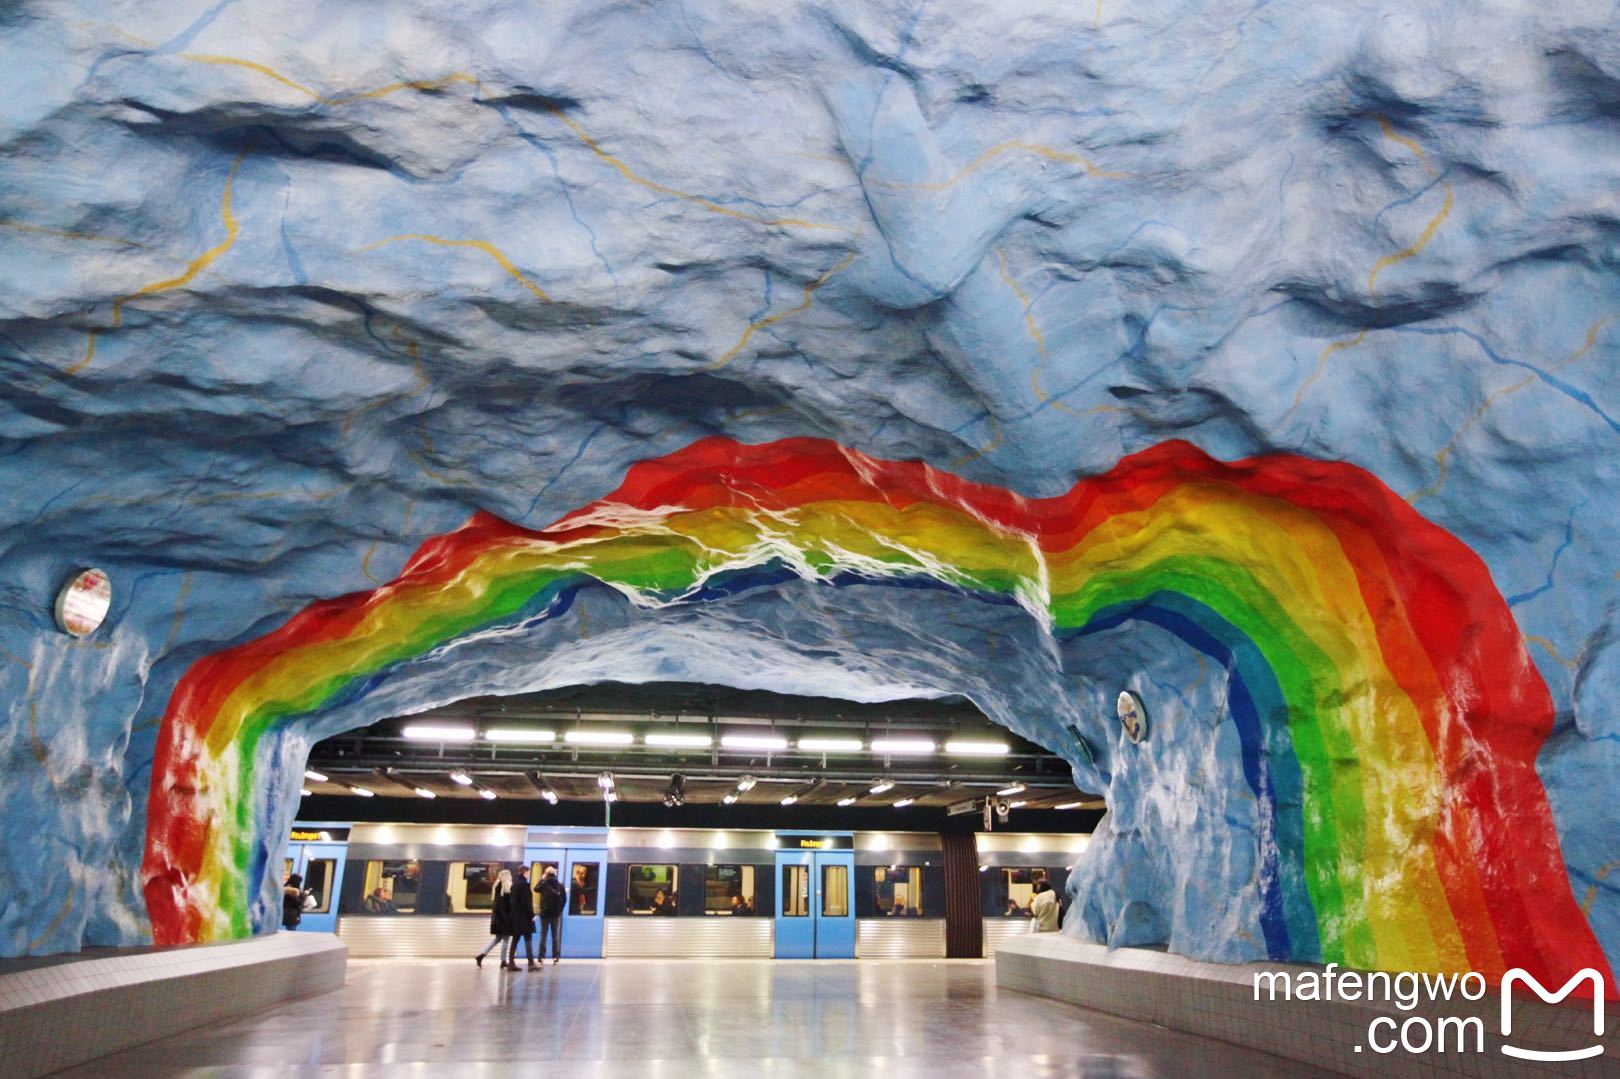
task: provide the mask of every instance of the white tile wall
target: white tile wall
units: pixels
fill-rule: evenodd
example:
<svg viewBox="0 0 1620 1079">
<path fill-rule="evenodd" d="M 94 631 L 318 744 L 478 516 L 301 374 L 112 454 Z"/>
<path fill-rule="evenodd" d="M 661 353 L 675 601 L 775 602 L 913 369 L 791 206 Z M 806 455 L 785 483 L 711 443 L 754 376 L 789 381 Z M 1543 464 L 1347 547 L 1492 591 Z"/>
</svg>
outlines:
<svg viewBox="0 0 1620 1079">
<path fill-rule="evenodd" d="M 172 949 L 154 949 L 105 957 L 91 955 L 48 966 L 0 974 L 0 1074 L 12 1079 L 41 1075 L 207 1024 L 256 1013 L 280 1003 L 342 988 L 348 949 L 331 934 L 281 932 L 247 941 Z"/>
<path fill-rule="evenodd" d="M 1507 1058 L 1499 1052 L 1499 1001 L 1493 991 L 1480 1001 L 1421 1004 L 1410 1013 L 1386 1003 L 1254 1000 L 1253 976 L 1256 971 L 1313 969 L 1283 964 L 1210 964 L 1150 949 L 1108 949 L 1061 934 L 1014 935 L 1002 941 L 996 953 L 997 981 L 1001 986 L 1256 1049 L 1350 1075 L 1415 1077 L 1496 1076 L 1620 1076 L 1620 1043 L 1613 1033 L 1620 1010 L 1609 1002 L 1604 1056 L 1577 1062 L 1541 1064 Z M 1366 1042 L 1370 1022 L 1386 1014 L 1398 1024 L 1410 1016 L 1479 1016 L 1484 1024 L 1486 1052 L 1408 1054 L 1400 1051 L 1384 1055 L 1354 1048 Z M 1515 1044 L 1532 1049 L 1578 1048 L 1593 1043 L 1591 1003 L 1556 1006 L 1515 1001 Z"/>
</svg>

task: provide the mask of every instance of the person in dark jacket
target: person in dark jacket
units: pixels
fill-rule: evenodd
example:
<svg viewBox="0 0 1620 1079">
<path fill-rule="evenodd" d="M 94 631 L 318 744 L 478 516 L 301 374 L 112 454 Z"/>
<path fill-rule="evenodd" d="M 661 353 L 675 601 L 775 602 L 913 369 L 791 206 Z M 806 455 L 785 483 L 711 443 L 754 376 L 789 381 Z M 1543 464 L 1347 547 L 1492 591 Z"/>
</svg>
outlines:
<svg viewBox="0 0 1620 1079">
<path fill-rule="evenodd" d="M 308 894 L 303 888 L 303 881 L 300 874 L 295 873 L 288 875 L 283 894 L 283 929 L 296 930 L 300 923 L 305 899 Z"/>
<path fill-rule="evenodd" d="M 492 940 L 475 958 L 475 962 L 481 969 L 482 961 L 498 944 L 500 948 L 500 965 L 504 969 L 508 962 L 508 943 L 512 934 L 508 896 L 512 888 L 512 876 L 510 871 L 503 868 L 498 874 L 492 889 L 490 928 Z"/>
<path fill-rule="evenodd" d="M 513 937 L 511 943 L 510 960 L 504 968 L 512 972 L 519 969 L 516 963 L 517 942 L 520 938 L 523 942 L 529 970 L 536 970 L 533 951 L 533 939 L 535 914 L 533 893 L 528 879 L 526 866 L 518 867 L 507 902 Z"/>
<path fill-rule="evenodd" d="M 560 924 L 568 893 L 558 880 L 555 866 L 547 866 L 536 889 L 539 899 L 540 935 L 539 950 L 542 963 L 545 957 L 547 940 L 549 935 L 552 947 L 552 958 L 554 966 L 560 959 Z"/>
</svg>

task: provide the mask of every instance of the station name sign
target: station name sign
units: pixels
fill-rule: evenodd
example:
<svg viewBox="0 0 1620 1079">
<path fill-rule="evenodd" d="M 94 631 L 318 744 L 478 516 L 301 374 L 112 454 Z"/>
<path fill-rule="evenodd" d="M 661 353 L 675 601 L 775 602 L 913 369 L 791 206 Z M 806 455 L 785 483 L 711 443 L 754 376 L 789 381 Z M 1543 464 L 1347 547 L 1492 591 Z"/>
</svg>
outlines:
<svg viewBox="0 0 1620 1079">
<path fill-rule="evenodd" d="M 833 850 L 853 849 L 853 837 L 848 835 L 820 836 L 812 836 L 785 834 L 778 833 L 777 837 L 778 849 Z"/>
<path fill-rule="evenodd" d="M 346 841 L 349 837 L 349 828 L 332 828 L 316 830 L 293 828 L 290 833 L 289 839 L 293 842 L 321 842 Z"/>
</svg>

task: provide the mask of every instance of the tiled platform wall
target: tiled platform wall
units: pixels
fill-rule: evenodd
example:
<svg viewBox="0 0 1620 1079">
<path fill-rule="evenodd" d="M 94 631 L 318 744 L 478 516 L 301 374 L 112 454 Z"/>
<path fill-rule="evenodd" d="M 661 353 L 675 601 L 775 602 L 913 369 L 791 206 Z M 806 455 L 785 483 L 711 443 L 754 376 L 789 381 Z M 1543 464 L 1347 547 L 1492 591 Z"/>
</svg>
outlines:
<svg viewBox="0 0 1620 1079">
<path fill-rule="evenodd" d="M 1557 1006 L 1526 1002 L 1515 993 L 1512 1045 L 1531 1049 L 1564 1050 L 1602 1044 L 1606 1050 L 1600 1057 L 1560 1063 L 1538 1063 L 1510 1058 L 1501 1052 L 1500 1001 L 1493 990 L 1478 1002 L 1420 1003 L 1410 1012 L 1388 1003 L 1255 1000 L 1254 973 L 1264 971 L 1300 972 L 1317 968 L 1283 965 L 1209 964 L 1150 949 L 1109 949 L 1056 933 L 1012 936 L 1001 943 L 996 953 L 997 983 L 1003 987 L 1055 998 L 1089 1008 L 1255 1049 L 1348 1075 L 1417 1077 L 1620 1076 L 1620 1038 L 1614 1030 L 1620 1010 L 1610 1001 L 1602 1038 L 1594 1037 L 1591 1001 Z M 1375 1053 L 1369 1046 L 1369 1026 L 1382 1015 L 1392 1017 L 1396 1027 L 1380 1026 L 1380 1043 L 1399 1038 L 1399 1025 L 1415 1016 L 1435 1022 L 1443 1017 L 1478 1017 L 1483 1024 L 1484 1052 L 1473 1052 L 1474 1037 L 1467 1037 L 1468 1051 L 1457 1052 L 1454 1026 L 1447 1043 L 1451 1051 Z M 1413 1027 L 1411 1041 L 1421 1045 L 1423 1026 Z"/>
<path fill-rule="evenodd" d="M 348 949 L 331 934 L 282 932 L 248 941 L 174 949 L 146 949 L 103 957 L 77 957 L 44 965 L 0 964 L 0 1075 L 13 1079 L 42 1075 L 200 1026 L 258 1013 L 280 1003 L 342 988 Z"/>
</svg>

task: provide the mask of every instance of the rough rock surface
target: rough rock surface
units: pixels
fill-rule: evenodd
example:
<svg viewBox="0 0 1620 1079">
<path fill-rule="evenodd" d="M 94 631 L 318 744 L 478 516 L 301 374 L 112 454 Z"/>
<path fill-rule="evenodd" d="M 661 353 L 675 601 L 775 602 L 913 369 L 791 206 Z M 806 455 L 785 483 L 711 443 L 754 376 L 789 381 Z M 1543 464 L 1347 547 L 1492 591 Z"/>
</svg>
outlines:
<svg viewBox="0 0 1620 1079">
<path fill-rule="evenodd" d="M 1620 39 L 1611 3 L 1443 5 L 1172 2 L 1074 4 L 562 5 L 70 4 L 30 0 L 0 14 L 0 759 L 0 955 L 140 940 L 148 931 L 137 878 L 155 732 L 178 678 L 198 658 L 269 631 L 312 600 L 372 587 L 396 574 L 417 544 L 482 510 L 536 528 L 614 487 L 628 466 L 718 432 L 749 443 L 805 433 L 1043 497 L 1173 436 L 1224 459 L 1281 451 L 1364 466 L 1484 558 L 1554 696 L 1558 720 L 1539 757 L 1573 891 L 1613 964 L 1620 961 L 1615 809 L 1592 796 L 1620 775 L 1619 581 L 1606 533 L 1615 520 L 1619 442 Z M 618 634 L 606 648 L 568 621 L 479 641 L 282 740 L 281 819 L 309 737 L 464 695 L 606 678 L 687 678 L 867 697 L 960 692 L 1074 760 L 1080 784 L 1108 794 L 1106 834 L 1080 869 L 1079 932 L 1221 959 L 1257 956 L 1255 857 L 1224 726 L 1222 674 L 1153 628 L 1115 628 L 1063 672 L 1029 620 L 960 600 L 791 585 L 721 606 L 644 615 L 607 589 L 582 606 Z M 1101 746 L 1119 743 L 1111 696 L 1124 686 L 1155 702 L 1158 732 L 1126 766 L 1088 764 L 1053 717 L 1077 714 Z M 54 631 L 49 606 L 61 581 L 82 564 L 110 571 L 115 603 L 107 626 L 81 642 Z M 990 631 L 1007 643 L 1003 662 L 981 663 Z M 719 666 L 691 641 L 724 642 Z"/>
</svg>

